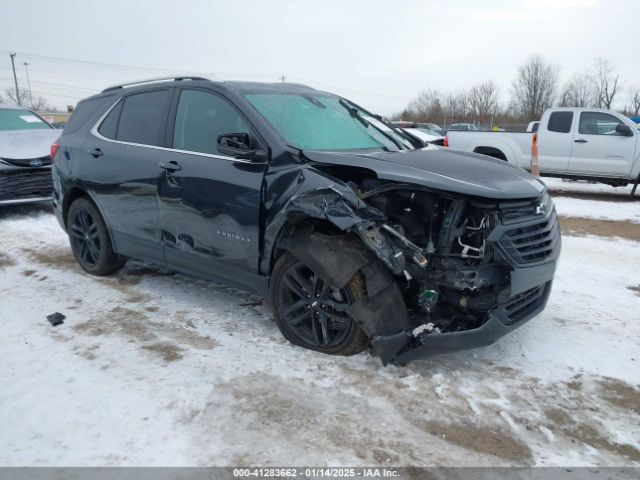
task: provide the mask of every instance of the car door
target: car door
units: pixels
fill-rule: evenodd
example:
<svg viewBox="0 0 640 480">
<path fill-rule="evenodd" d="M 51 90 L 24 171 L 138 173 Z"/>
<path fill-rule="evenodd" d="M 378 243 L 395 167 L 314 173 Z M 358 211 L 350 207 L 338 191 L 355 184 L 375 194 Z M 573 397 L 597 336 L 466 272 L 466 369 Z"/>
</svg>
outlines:
<svg viewBox="0 0 640 480">
<path fill-rule="evenodd" d="M 124 255 L 163 262 L 157 196 L 157 181 L 161 170 L 158 166 L 158 158 L 161 151 L 173 89 L 159 89 L 140 93 L 130 94 L 118 100 L 94 128 L 84 144 L 86 159 L 81 165 L 80 178 L 84 179 L 91 190 L 110 230 L 117 251 Z"/>
<path fill-rule="evenodd" d="M 247 133 L 258 143 L 257 135 L 248 122 L 226 98 L 210 90 L 183 88 L 173 101 L 171 125 L 167 135 L 167 149 L 161 153 L 159 160 L 165 169 L 160 178 L 158 189 L 159 207 L 165 258 L 169 266 L 224 278 L 229 281 L 244 284 L 242 276 L 250 272 L 257 273 L 259 260 L 261 190 L 266 161 L 256 162 L 219 154 L 217 140 L 220 135 L 234 133 Z"/>
<path fill-rule="evenodd" d="M 631 170 L 635 153 L 637 131 L 632 131 L 632 136 L 626 136 L 616 131 L 617 125 L 625 125 L 623 121 L 611 114 L 605 112 L 591 111 L 580 112 L 579 125 L 573 137 L 573 148 L 570 167 L 572 173 L 605 177 L 629 177 Z"/>
<path fill-rule="evenodd" d="M 539 125 L 538 142 L 540 168 L 541 172 L 566 172 L 568 168 L 571 156 L 572 142 L 572 137 L 571 132 L 574 119 L 574 111 L 555 111 L 550 114 L 546 125 Z"/>
</svg>

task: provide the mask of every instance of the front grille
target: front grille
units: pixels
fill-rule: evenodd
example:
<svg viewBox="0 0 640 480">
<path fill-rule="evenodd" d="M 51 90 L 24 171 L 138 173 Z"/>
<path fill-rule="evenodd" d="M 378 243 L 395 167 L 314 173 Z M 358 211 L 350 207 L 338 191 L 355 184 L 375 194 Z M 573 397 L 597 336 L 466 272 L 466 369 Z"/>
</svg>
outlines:
<svg viewBox="0 0 640 480">
<path fill-rule="evenodd" d="M 560 237 L 560 233 L 555 210 L 553 210 L 550 215 L 539 220 L 533 223 L 528 223 L 523 226 L 507 229 L 500 240 L 501 245 L 505 251 L 516 263 L 523 264 L 529 264 L 543 261 L 552 255 L 558 245 Z"/>
<path fill-rule="evenodd" d="M 50 197 L 52 194 L 52 178 L 50 169 L 41 169 L 39 170 L 29 170 L 10 172 L 4 172 L 0 173 L 0 201 L 36 197 Z"/>
<path fill-rule="evenodd" d="M 540 285 L 519 294 L 509 299 L 504 307 L 508 320 L 508 324 L 514 324 L 528 317 L 538 308 L 545 298 L 545 294 L 549 284 Z"/>
<path fill-rule="evenodd" d="M 52 164 L 51 157 L 48 155 L 40 157 L 25 159 L 20 159 L 0 158 L 0 160 L 8 164 L 13 166 L 26 167 L 36 168 L 42 166 L 47 166 Z"/>
<path fill-rule="evenodd" d="M 540 208 L 544 208 L 547 212 L 552 210 L 553 206 L 550 196 L 546 192 L 542 197 L 532 200 L 523 200 L 506 202 L 499 205 L 499 210 L 502 223 L 506 225 L 511 224 L 525 220 L 530 219 L 535 217 Z"/>
</svg>

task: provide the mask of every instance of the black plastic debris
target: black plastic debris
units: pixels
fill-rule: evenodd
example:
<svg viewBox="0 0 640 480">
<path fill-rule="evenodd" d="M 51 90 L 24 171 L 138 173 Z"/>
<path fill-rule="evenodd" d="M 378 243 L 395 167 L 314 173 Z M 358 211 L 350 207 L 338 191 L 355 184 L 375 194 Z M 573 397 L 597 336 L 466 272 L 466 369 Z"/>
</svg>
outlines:
<svg viewBox="0 0 640 480">
<path fill-rule="evenodd" d="M 58 312 L 54 312 L 56 313 L 51 314 L 46 317 L 49 322 L 50 322 L 52 326 L 56 326 L 61 324 L 64 323 L 64 318 L 65 320 L 66 316 Z"/>
</svg>

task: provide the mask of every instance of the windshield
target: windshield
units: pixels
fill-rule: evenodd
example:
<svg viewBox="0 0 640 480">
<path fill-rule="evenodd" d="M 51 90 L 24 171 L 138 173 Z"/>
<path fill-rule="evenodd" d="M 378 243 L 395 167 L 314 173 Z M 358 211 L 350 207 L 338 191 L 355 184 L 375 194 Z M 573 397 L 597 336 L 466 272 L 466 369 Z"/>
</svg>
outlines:
<svg viewBox="0 0 640 480">
<path fill-rule="evenodd" d="M 29 111 L 20 109 L 0 109 L 0 131 L 15 130 L 44 129 L 51 128 L 46 122 L 36 115 Z"/>
<path fill-rule="evenodd" d="M 258 93 L 244 96 L 290 145 L 301 149 L 333 151 L 352 150 L 386 150 L 395 151 L 412 147 L 406 139 L 384 123 L 340 98 L 321 94 L 300 94 Z"/>
</svg>

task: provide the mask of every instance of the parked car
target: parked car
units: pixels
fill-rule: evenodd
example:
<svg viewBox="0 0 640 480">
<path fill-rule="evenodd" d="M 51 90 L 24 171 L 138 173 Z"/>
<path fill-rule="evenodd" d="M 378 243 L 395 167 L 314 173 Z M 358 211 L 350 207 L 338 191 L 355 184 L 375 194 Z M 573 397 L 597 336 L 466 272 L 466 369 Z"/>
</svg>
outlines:
<svg viewBox="0 0 640 480">
<path fill-rule="evenodd" d="M 61 132 L 55 129 L 36 113 L 24 108 L 5 105 L 0 105 L 0 206 L 14 204 L 50 201 L 52 190 L 50 146 L 57 139 Z"/>
<path fill-rule="evenodd" d="M 608 110 L 588 108 L 552 108 L 543 113 L 535 138 L 537 142 L 541 175 L 552 177 L 596 181 L 614 186 L 624 186 L 630 183 L 635 184 L 631 195 L 635 194 L 640 177 L 640 133 L 634 123 L 624 115 Z M 457 132 L 449 131 L 445 143 L 451 148 L 485 154 L 508 162 L 525 169 L 530 169 L 533 134 L 529 133 Z"/>
<path fill-rule="evenodd" d="M 450 125 L 447 131 L 480 131 L 479 127 L 473 124 L 467 123 L 456 123 L 451 125 Z"/>
<path fill-rule="evenodd" d="M 430 131 L 417 128 L 403 128 L 402 131 L 412 136 L 417 138 L 426 144 L 443 145 L 444 141 L 444 136 L 442 136 Z"/>
<path fill-rule="evenodd" d="M 394 121 L 393 124 L 400 128 L 406 128 L 417 129 L 423 131 L 428 134 L 433 135 L 438 135 L 444 137 L 445 131 L 441 127 L 434 123 L 426 123 L 403 121 Z"/>
<path fill-rule="evenodd" d="M 328 354 L 353 355 L 371 344 L 383 363 L 403 363 L 422 355 L 487 345 L 541 313 L 548 299 L 560 246 L 560 233 L 553 204 L 543 184 L 523 170 L 484 156 L 438 149 L 415 149 L 396 128 L 347 99 L 301 85 L 211 81 L 201 78 L 183 77 L 175 79 L 116 86 L 80 102 L 58 142 L 54 146 L 54 205 L 57 219 L 69 236 L 71 248 L 81 268 L 94 275 L 107 275 L 121 268 L 127 258 L 136 258 L 259 293 L 271 304 L 278 327 L 291 343 Z"/>
<path fill-rule="evenodd" d="M 532 121 L 527 125 L 526 132 L 529 132 L 534 133 L 538 131 L 540 121 Z"/>
</svg>

